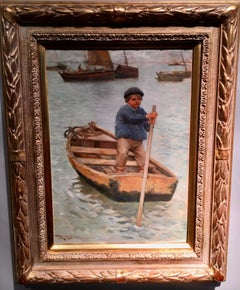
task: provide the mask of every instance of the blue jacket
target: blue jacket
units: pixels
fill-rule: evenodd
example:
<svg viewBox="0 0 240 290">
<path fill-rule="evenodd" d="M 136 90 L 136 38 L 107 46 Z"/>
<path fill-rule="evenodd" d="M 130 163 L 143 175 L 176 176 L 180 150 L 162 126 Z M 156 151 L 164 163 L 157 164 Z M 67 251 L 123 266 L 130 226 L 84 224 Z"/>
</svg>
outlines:
<svg viewBox="0 0 240 290">
<path fill-rule="evenodd" d="M 148 132 L 150 126 L 146 117 L 146 113 L 144 109 L 140 107 L 136 110 L 127 104 L 122 106 L 121 106 L 116 116 L 115 127 L 115 135 L 117 139 L 122 138 L 126 138 L 134 140 L 141 141 L 147 138 L 147 130 Z"/>
</svg>

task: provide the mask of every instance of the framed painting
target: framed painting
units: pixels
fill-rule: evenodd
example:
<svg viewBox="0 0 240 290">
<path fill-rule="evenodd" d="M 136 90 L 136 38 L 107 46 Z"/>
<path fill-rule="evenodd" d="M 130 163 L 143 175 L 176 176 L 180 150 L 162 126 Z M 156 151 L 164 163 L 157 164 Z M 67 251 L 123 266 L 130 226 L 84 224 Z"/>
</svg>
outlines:
<svg viewBox="0 0 240 290">
<path fill-rule="evenodd" d="M 31 1 L 25 4 L 1 4 L 1 38 L 2 93 L 5 106 L 6 134 L 9 169 L 9 186 L 15 255 L 16 275 L 18 283 L 133 282 L 162 282 L 221 281 L 226 278 L 228 224 L 231 178 L 233 128 L 238 46 L 238 30 L 239 8 L 238 3 L 184 4 L 174 1 L 169 4 L 147 3 L 87 3 L 83 1 L 72 3 L 65 2 L 44 4 Z M 129 141 L 123 169 L 118 173 L 116 166 L 123 142 L 139 135 L 144 126 L 144 137 L 135 137 Z M 130 136 L 123 136 L 118 124 L 124 120 L 127 128 L 133 128 Z M 121 110 L 131 110 L 132 117 L 120 116 Z"/>
<path fill-rule="evenodd" d="M 53 50 L 46 50 L 47 62 L 48 97 L 50 128 L 50 142 L 52 162 L 53 222 L 55 231 L 54 236 L 54 244 L 58 243 L 67 245 L 84 241 L 101 243 L 112 242 L 116 243 L 163 242 L 181 242 L 186 241 L 187 228 L 188 175 L 189 137 L 190 133 L 189 126 L 191 103 L 191 84 L 193 49 L 181 50 L 177 49 L 165 50 L 121 50 L 65 50 L 61 51 Z M 130 88 L 140 87 L 144 93 L 142 104 L 149 113 L 153 104 L 157 106 L 160 121 L 155 124 L 151 149 L 151 155 L 155 160 L 150 162 L 165 175 L 155 180 L 155 176 L 148 176 L 147 188 L 158 182 L 161 187 L 163 181 L 164 189 L 146 189 L 144 210 L 149 216 L 142 221 L 141 228 L 137 229 L 134 221 L 138 211 L 140 195 L 142 185 L 143 173 L 136 176 L 139 170 L 138 166 L 133 166 L 130 159 L 124 174 L 124 181 L 122 174 L 115 176 L 114 165 L 117 151 L 113 154 L 112 149 L 116 150 L 116 140 L 108 140 L 114 142 L 113 148 L 109 148 L 109 143 L 98 145 L 87 144 L 86 138 L 100 140 L 92 134 L 95 129 L 98 136 L 100 132 L 93 123 L 105 130 L 104 141 L 109 134 L 115 134 L 115 118 L 120 107 L 125 104 L 124 93 Z M 83 135 L 86 146 L 81 145 L 81 154 L 76 147 L 75 136 L 78 131 Z M 110 64 L 109 70 L 100 68 L 104 64 L 92 64 L 93 58 L 97 59 L 99 54 L 101 60 L 107 58 Z M 181 158 L 176 158 L 180 152 L 176 149 L 181 142 Z M 164 96 L 168 96 L 172 103 L 166 102 Z M 181 98 L 177 91 L 184 90 Z M 181 130 L 176 126 L 176 122 L 181 124 Z M 169 128 L 175 131 L 169 136 Z M 59 187 L 62 182 L 69 185 Z M 184 116 L 187 120 L 179 122 Z M 170 74 L 163 73 L 170 69 Z M 65 104 L 66 96 L 69 107 Z M 158 160 L 162 165 L 153 162 Z M 179 103 L 179 97 L 184 101 Z M 108 154 L 103 154 L 107 148 Z M 77 158 L 83 158 L 83 163 Z M 177 159 L 181 164 L 176 164 Z M 89 145 L 90 149 L 84 148 Z M 91 168 L 86 169 L 84 165 Z M 161 73 L 157 72 L 160 68 Z M 104 171 L 106 175 L 102 176 Z M 179 64 L 175 65 L 178 60 Z"/>
</svg>

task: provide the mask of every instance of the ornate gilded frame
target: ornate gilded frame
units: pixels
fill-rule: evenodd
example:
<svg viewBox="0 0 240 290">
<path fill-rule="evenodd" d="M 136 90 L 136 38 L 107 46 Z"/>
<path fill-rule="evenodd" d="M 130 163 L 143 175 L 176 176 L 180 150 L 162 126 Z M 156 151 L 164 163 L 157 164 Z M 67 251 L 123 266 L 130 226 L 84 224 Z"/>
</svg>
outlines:
<svg viewBox="0 0 240 290">
<path fill-rule="evenodd" d="M 177 0 L 162 4 L 151 2 L 109 2 L 95 3 L 79 1 L 73 3 L 61 2 L 56 3 L 31 1 L 21 4 L 17 2 L 1 3 L 1 57 L 3 92 L 5 108 L 9 177 L 9 186 L 16 271 L 16 278 L 19 283 L 128 282 L 162 282 L 223 281 L 226 277 L 226 272 L 231 176 L 233 129 L 237 63 L 239 6 L 236 2 L 227 1 L 204 4 L 200 2 L 180 4 Z M 149 48 L 158 46 L 165 47 L 193 47 L 196 51 L 194 61 L 193 92 L 194 98 L 192 109 L 197 118 L 191 122 L 191 130 L 197 132 L 191 141 L 190 151 L 193 156 L 193 162 L 190 166 L 193 173 L 190 181 L 188 238 L 185 244 L 117 245 L 106 245 L 102 247 L 94 245 L 67 247 L 54 246 L 51 231 L 51 189 L 48 182 L 50 175 L 48 155 L 49 145 L 45 121 L 48 117 L 47 106 L 43 105 L 46 96 L 44 65 L 44 48 L 49 47 L 62 47 L 69 48 L 76 45 L 106 47 L 110 42 L 113 46 Z"/>
</svg>

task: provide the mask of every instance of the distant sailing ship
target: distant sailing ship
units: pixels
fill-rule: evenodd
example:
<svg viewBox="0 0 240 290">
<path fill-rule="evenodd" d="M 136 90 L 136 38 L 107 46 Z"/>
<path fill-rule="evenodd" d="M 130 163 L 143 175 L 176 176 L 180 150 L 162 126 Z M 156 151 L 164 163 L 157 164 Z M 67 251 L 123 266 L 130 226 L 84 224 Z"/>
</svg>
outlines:
<svg viewBox="0 0 240 290">
<path fill-rule="evenodd" d="M 61 71 L 62 70 L 66 70 L 67 69 L 67 65 L 64 64 L 60 62 L 59 62 L 55 65 L 51 66 L 47 66 L 47 70 L 57 70 Z"/>
<path fill-rule="evenodd" d="M 52 61 L 52 59 L 56 59 L 55 64 L 53 65 L 48 64 L 47 66 L 47 70 L 63 70 L 67 69 L 67 65 L 64 63 L 59 61 L 57 52 L 55 51 L 54 50 L 54 54 L 51 59 Z"/>
<path fill-rule="evenodd" d="M 188 69 L 186 63 L 182 54 L 181 53 L 182 60 L 185 70 L 171 71 L 164 71 L 156 72 L 157 78 L 158 81 L 173 82 L 180 82 L 184 80 L 186 78 L 190 78 L 192 74 L 191 70 Z"/>
<path fill-rule="evenodd" d="M 134 78 L 138 77 L 138 68 L 132 67 L 127 64 L 122 65 L 118 65 L 114 71 L 114 66 L 110 56 L 109 51 L 105 50 L 88 50 L 88 56 L 85 60 L 84 63 L 79 65 L 77 70 L 73 70 L 69 69 L 69 68 L 59 73 L 65 81 L 91 81 L 108 80 L 112 80 L 116 78 Z"/>
<path fill-rule="evenodd" d="M 179 61 L 176 60 L 171 62 L 167 65 L 172 66 L 184 66 L 184 63 L 180 61 Z"/>
<path fill-rule="evenodd" d="M 85 59 L 84 63 L 79 65 L 77 70 L 73 70 L 69 69 L 69 68 L 59 73 L 64 80 L 67 81 L 84 81 L 107 80 L 111 80 L 115 78 L 115 73 L 114 71 L 112 62 L 108 51 L 106 50 L 99 51 L 89 50 L 88 53 L 88 58 Z"/>
<path fill-rule="evenodd" d="M 138 69 L 137 67 L 129 66 L 128 61 L 125 50 L 124 52 L 124 64 L 119 64 L 116 69 L 115 72 L 115 77 L 118 78 L 138 78 Z"/>
</svg>

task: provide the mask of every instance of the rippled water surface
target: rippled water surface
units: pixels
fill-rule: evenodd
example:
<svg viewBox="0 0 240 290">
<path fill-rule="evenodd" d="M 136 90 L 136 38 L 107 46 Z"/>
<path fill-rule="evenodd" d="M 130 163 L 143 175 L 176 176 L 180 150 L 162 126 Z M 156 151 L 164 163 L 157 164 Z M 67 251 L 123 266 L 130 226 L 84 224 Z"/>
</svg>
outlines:
<svg viewBox="0 0 240 290">
<path fill-rule="evenodd" d="M 166 64 L 167 57 L 160 51 L 128 51 L 130 63 L 139 67 L 139 79 L 133 79 L 93 82 L 64 82 L 57 71 L 48 71 L 48 88 L 50 127 L 53 199 L 54 207 L 54 231 L 55 243 L 73 244 L 78 243 L 123 243 L 180 242 L 186 240 L 187 215 L 188 161 L 191 79 L 186 79 L 182 82 L 158 82 L 155 78 L 155 71 L 174 69 Z M 138 206 L 138 202 L 118 202 L 112 201 L 77 175 L 68 161 L 65 146 L 66 141 L 63 135 L 66 127 L 84 125 L 91 121 L 95 121 L 100 126 L 114 132 L 114 122 L 116 113 L 119 107 L 124 103 L 123 94 L 126 89 L 132 86 L 139 86 L 145 93 L 141 107 L 150 112 L 153 104 L 157 105 L 158 119 L 154 131 L 151 156 L 173 171 L 180 181 L 171 202 L 146 202 L 144 206 L 142 223 L 141 227 L 136 227 L 135 223 Z M 77 52 L 58 52 L 58 57 L 72 65 L 77 65 L 80 59 Z M 52 51 L 49 55 L 49 63 L 55 57 Z M 116 51 L 113 56 L 119 57 Z"/>
</svg>

